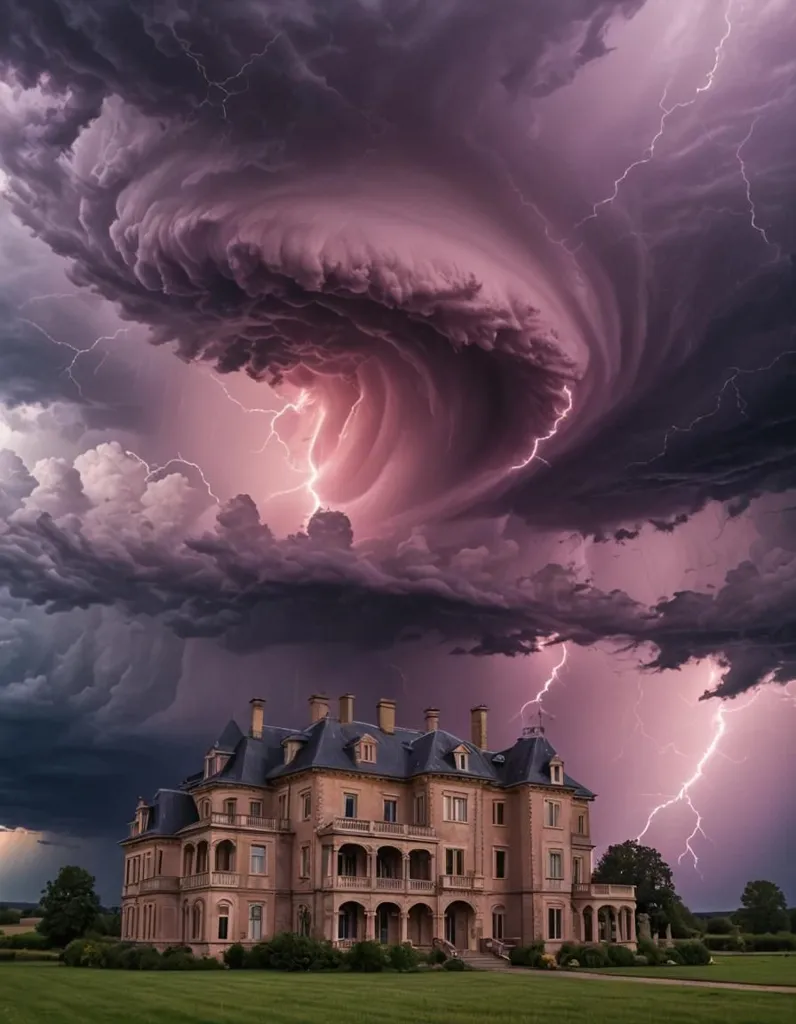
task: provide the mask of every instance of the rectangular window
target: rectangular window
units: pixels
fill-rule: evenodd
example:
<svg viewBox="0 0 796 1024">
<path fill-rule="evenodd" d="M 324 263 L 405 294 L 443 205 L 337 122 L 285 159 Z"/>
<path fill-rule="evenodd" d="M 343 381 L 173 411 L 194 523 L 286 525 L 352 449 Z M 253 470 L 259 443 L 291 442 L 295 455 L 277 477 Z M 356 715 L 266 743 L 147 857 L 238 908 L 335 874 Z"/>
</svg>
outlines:
<svg viewBox="0 0 796 1024">
<path fill-rule="evenodd" d="M 547 877 L 550 879 L 563 879 L 563 851 L 548 851 L 548 873 Z"/>
<path fill-rule="evenodd" d="M 467 752 L 456 752 L 454 756 L 456 768 L 463 771 L 467 771 L 469 760 Z"/>
<path fill-rule="evenodd" d="M 383 821 L 393 823 L 397 822 L 397 801 L 394 799 L 384 799 L 383 804 Z"/>
<path fill-rule="evenodd" d="M 311 791 L 307 790 L 302 793 L 300 797 L 302 813 L 302 820 L 309 820 L 311 817 L 312 804 Z"/>
<path fill-rule="evenodd" d="M 357 818 L 357 794 L 346 793 L 344 796 L 344 817 L 349 818 Z"/>
<path fill-rule="evenodd" d="M 226 912 L 222 912 L 219 917 L 218 922 L 218 939 L 224 941 L 228 940 L 229 924 L 229 918 Z"/>
<path fill-rule="evenodd" d="M 301 846 L 300 855 L 300 877 L 305 878 L 310 878 L 310 845 Z"/>
<path fill-rule="evenodd" d="M 266 874 L 266 848 L 263 846 L 252 846 L 250 853 L 250 873 L 257 875 Z"/>
<path fill-rule="evenodd" d="M 234 824 L 235 822 L 237 802 L 235 799 L 224 800 L 224 814 L 228 822 Z"/>
<path fill-rule="evenodd" d="M 494 878 L 499 879 L 505 879 L 507 876 L 507 851 L 502 849 L 496 849 L 494 852 Z"/>
<path fill-rule="evenodd" d="M 360 761 L 367 763 L 376 763 L 376 749 L 375 744 L 369 741 L 365 741 L 361 743 L 360 754 Z"/>
<path fill-rule="evenodd" d="M 128 885 L 130 884 L 131 867 L 131 860 L 128 858 L 125 863 L 125 884 Z"/>
<path fill-rule="evenodd" d="M 426 810 L 426 796 L 423 792 L 415 796 L 414 801 L 414 824 L 425 825 L 427 824 Z"/>
<path fill-rule="evenodd" d="M 455 796 L 444 796 L 444 820 L 454 822 L 467 822 L 467 798 Z"/>
<path fill-rule="evenodd" d="M 163 860 L 163 851 L 158 849 L 157 856 L 157 874 L 160 875 L 162 874 Z"/>
<path fill-rule="evenodd" d="M 445 850 L 446 858 L 445 862 L 446 866 L 446 874 L 449 875 L 461 876 L 465 874 L 464 863 L 464 849 L 449 848 Z"/>
<path fill-rule="evenodd" d="M 577 818 L 577 834 L 582 835 L 586 835 L 586 818 L 585 814 L 579 814 Z"/>
<path fill-rule="evenodd" d="M 288 819 L 288 793 L 281 793 L 278 798 L 278 810 L 280 819 Z"/>
<path fill-rule="evenodd" d="M 152 873 L 151 867 L 152 861 L 152 856 L 150 851 L 145 854 L 144 867 L 144 878 L 151 877 Z"/>
<path fill-rule="evenodd" d="M 561 811 L 561 806 L 560 802 L 547 800 L 545 803 L 545 825 L 548 827 L 560 827 Z"/>
<path fill-rule="evenodd" d="M 251 905 L 249 911 L 249 940 L 257 942 L 262 939 L 262 918 L 263 910 L 262 906 L 256 905 Z"/>
<path fill-rule="evenodd" d="M 492 937 L 499 940 L 503 940 L 505 936 L 505 911 L 501 908 L 496 908 L 492 913 Z"/>
<path fill-rule="evenodd" d="M 548 908 L 548 938 L 552 940 L 558 940 L 562 938 L 562 918 L 563 916 L 561 908 Z"/>
<path fill-rule="evenodd" d="M 573 884 L 579 884 L 583 882 L 582 865 L 582 858 L 578 857 L 573 858 L 572 867 L 572 876 Z"/>
<path fill-rule="evenodd" d="M 492 807 L 492 817 L 493 825 L 503 826 L 505 823 L 505 806 L 503 801 L 494 801 Z"/>
<path fill-rule="evenodd" d="M 250 818 L 258 819 L 263 817 L 263 805 L 261 801 L 250 801 L 249 806 L 249 814 Z"/>
</svg>

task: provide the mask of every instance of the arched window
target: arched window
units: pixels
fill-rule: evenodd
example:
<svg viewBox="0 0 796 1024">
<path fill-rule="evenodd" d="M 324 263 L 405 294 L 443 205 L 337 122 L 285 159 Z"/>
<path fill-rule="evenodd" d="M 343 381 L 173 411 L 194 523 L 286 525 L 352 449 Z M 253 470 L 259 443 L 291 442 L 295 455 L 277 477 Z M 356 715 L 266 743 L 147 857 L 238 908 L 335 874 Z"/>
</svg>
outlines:
<svg viewBox="0 0 796 1024">
<path fill-rule="evenodd" d="M 183 854 L 183 876 L 186 877 L 193 875 L 194 865 L 194 848 L 192 844 L 189 844 L 185 846 Z"/>
<path fill-rule="evenodd" d="M 229 840 L 224 840 L 217 845 L 215 852 L 215 870 L 221 872 L 235 872 L 235 845 Z"/>
<path fill-rule="evenodd" d="M 200 941 L 203 937 L 203 906 L 200 900 L 193 905 L 192 912 L 192 924 L 191 933 L 193 941 Z"/>
<path fill-rule="evenodd" d="M 197 874 L 202 874 L 207 872 L 209 868 L 208 845 L 206 841 L 202 841 L 197 845 L 196 852 L 195 870 Z"/>
<path fill-rule="evenodd" d="M 218 911 L 218 923 L 217 936 L 220 941 L 227 941 L 229 937 L 230 907 L 228 904 L 220 904 Z"/>
<path fill-rule="evenodd" d="M 249 909 L 249 939 L 256 942 L 262 940 L 262 927 L 263 909 L 261 905 L 251 905 Z"/>
<path fill-rule="evenodd" d="M 302 936 L 309 937 L 311 929 L 311 915 L 308 907 L 303 905 L 298 907 L 297 922 L 297 930 L 299 935 Z"/>
</svg>

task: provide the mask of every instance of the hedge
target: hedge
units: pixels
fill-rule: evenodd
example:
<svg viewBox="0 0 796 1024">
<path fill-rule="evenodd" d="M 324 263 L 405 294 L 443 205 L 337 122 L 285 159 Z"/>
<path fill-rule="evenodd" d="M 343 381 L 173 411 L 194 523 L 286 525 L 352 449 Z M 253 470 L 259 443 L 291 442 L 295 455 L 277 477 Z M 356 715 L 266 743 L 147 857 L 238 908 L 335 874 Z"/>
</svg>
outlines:
<svg viewBox="0 0 796 1024">
<path fill-rule="evenodd" d="M 50 942 L 46 937 L 35 931 L 10 935 L 0 935 L 0 950 L 29 950 L 42 951 L 51 949 L 52 947 Z"/>
<path fill-rule="evenodd" d="M 216 970 L 222 968 L 221 962 L 211 957 L 196 957 L 184 947 L 169 947 L 161 953 L 152 946 L 120 942 L 103 942 L 78 938 L 68 945 L 61 955 L 61 960 L 68 966 L 101 969 L 144 970 Z"/>
<path fill-rule="evenodd" d="M 742 936 L 744 947 L 747 951 L 762 952 L 791 951 L 796 950 L 796 935 L 790 932 L 782 932 L 774 934 L 760 934 L 756 935 L 746 934 Z"/>
</svg>

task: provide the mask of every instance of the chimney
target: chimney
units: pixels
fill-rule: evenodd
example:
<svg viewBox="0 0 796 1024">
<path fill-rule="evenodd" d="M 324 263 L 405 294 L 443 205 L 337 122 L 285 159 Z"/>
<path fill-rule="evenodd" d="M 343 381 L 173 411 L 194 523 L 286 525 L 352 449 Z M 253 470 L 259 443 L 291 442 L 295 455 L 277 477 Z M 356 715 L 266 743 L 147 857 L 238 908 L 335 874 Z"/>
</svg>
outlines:
<svg viewBox="0 0 796 1024">
<path fill-rule="evenodd" d="M 433 708 L 427 708 L 424 713 L 425 715 L 425 728 L 426 732 L 437 731 L 439 726 L 439 709 Z"/>
<path fill-rule="evenodd" d="M 484 704 L 471 708 L 471 742 L 477 747 L 482 750 L 487 750 L 487 715 L 488 709 Z"/>
<path fill-rule="evenodd" d="M 251 709 L 251 719 L 250 734 L 252 738 L 260 739 L 262 737 L 264 721 L 264 706 L 265 702 L 263 699 L 255 698 L 250 701 Z"/>
<path fill-rule="evenodd" d="M 329 705 L 328 698 L 323 695 L 315 694 L 309 697 L 309 701 L 311 724 L 328 717 L 329 713 Z"/>
<path fill-rule="evenodd" d="M 396 702 L 392 700 L 381 698 L 377 704 L 378 720 L 378 726 L 381 731 L 388 734 L 393 734 L 395 731 L 395 716 Z"/>
<path fill-rule="evenodd" d="M 340 724 L 349 724 L 353 722 L 354 714 L 354 698 L 353 694 L 348 693 L 343 695 L 339 699 L 339 720 Z"/>
</svg>

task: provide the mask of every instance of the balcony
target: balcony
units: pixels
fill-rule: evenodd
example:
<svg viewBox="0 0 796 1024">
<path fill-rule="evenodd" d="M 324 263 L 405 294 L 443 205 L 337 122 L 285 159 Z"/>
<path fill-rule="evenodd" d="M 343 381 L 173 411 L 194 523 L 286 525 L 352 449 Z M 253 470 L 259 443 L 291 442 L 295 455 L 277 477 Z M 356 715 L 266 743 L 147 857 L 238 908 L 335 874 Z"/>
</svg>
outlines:
<svg viewBox="0 0 796 1024">
<path fill-rule="evenodd" d="M 178 890 L 180 886 L 180 879 L 175 876 L 156 875 L 148 878 L 142 879 L 138 886 L 141 893 L 148 892 L 173 892 Z"/>
<path fill-rule="evenodd" d="M 613 897 L 628 900 L 635 899 L 635 886 L 631 885 L 595 883 L 577 883 L 572 886 L 572 893 L 575 898 Z"/>
<path fill-rule="evenodd" d="M 371 877 L 368 875 L 336 875 L 334 876 L 325 876 L 323 883 L 323 889 L 369 890 L 371 887 Z"/>
<path fill-rule="evenodd" d="M 571 843 L 575 846 L 583 846 L 591 848 L 593 847 L 590 836 L 583 833 L 571 833 Z"/>
<path fill-rule="evenodd" d="M 434 880 L 408 878 L 407 881 L 407 887 L 410 892 L 426 892 L 433 893 L 436 887 Z"/>
<path fill-rule="evenodd" d="M 550 891 L 560 891 L 569 886 L 565 886 L 565 880 L 557 878 L 544 878 L 543 889 Z"/>
<path fill-rule="evenodd" d="M 454 889 L 471 891 L 484 890 L 484 876 L 476 875 L 439 875 L 439 885 L 441 890 L 454 890 Z"/>
<path fill-rule="evenodd" d="M 387 836 L 422 839 L 436 839 L 436 830 L 430 826 L 341 817 L 333 819 L 321 828 L 320 832 L 341 832 L 375 836 Z"/>
<path fill-rule="evenodd" d="M 180 879 L 179 884 L 181 890 L 210 887 L 215 888 L 239 888 L 241 879 L 237 873 L 225 872 L 205 872 L 184 877 Z"/>
<path fill-rule="evenodd" d="M 209 819 L 211 825 L 229 828 L 244 828 L 259 831 L 269 832 L 278 831 L 287 831 L 290 827 L 289 819 L 282 819 L 242 814 L 231 814 L 223 812 L 211 812 Z M 207 817 L 202 821 L 207 822 Z"/>
</svg>

